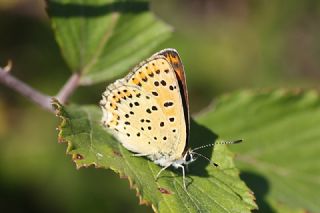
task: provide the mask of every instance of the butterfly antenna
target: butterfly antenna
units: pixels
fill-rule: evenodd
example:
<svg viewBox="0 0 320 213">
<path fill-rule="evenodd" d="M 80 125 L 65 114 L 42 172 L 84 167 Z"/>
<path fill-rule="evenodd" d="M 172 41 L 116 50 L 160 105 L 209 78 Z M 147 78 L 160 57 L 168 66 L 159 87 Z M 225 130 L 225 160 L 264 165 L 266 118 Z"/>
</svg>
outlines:
<svg viewBox="0 0 320 213">
<path fill-rule="evenodd" d="M 223 144 L 235 144 L 240 143 L 244 140 L 240 139 L 241 140 L 229 141 L 223 141 L 214 143 L 201 146 L 196 148 L 190 151 L 193 151 L 205 148 L 211 147 L 218 144 L 220 145 Z"/>
<path fill-rule="evenodd" d="M 235 144 L 240 143 L 244 140 L 241 139 L 237 139 L 239 140 L 229 141 L 223 141 L 215 143 L 216 144 Z"/>
<path fill-rule="evenodd" d="M 218 167 L 218 164 L 217 164 L 212 161 L 207 157 L 199 153 L 192 151 L 190 152 L 194 154 L 195 154 L 207 160 L 208 162 L 209 160 L 209 164 L 210 162 L 213 166 Z"/>
</svg>

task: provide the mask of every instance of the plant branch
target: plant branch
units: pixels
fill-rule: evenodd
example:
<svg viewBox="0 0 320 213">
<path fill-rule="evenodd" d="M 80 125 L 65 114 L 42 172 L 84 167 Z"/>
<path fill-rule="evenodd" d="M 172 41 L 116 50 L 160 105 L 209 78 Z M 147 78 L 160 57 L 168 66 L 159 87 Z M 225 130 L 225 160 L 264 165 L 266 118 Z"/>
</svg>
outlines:
<svg viewBox="0 0 320 213">
<path fill-rule="evenodd" d="M 43 94 L 11 75 L 9 70 L 5 68 L 0 68 L 0 83 L 1 83 L 21 94 L 40 106 L 44 109 L 51 112 L 55 112 L 54 111 L 51 105 L 51 97 Z"/>
<path fill-rule="evenodd" d="M 65 104 L 69 98 L 70 96 L 75 90 L 79 85 L 81 75 L 79 75 L 81 74 L 77 72 L 73 74 L 61 89 L 57 95 L 56 97 L 59 101 L 60 103 Z"/>
<path fill-rule="evenodd" d="M 54 111 L 51 104 L 52 97 L 49 96 L 41 93 L 25 83 L 21 81 L 12 75 L 11 75 L 10 71 L 11 67 L 11 62 L 9 62 L 7 66 L 3 68 L 1 66 L 0 69 L 0 83 L 1 83 L 14 90 L 27 98 L 37 104 L 44 109 L 51 112 L 55 112 Z M 56 97 L 59 101 L 60 103 L 65 104 L 71 95 L 79 85 L 81 75 L 79 74 L 81 73 L 74 73 L 60 90 Z"/>
</svg>

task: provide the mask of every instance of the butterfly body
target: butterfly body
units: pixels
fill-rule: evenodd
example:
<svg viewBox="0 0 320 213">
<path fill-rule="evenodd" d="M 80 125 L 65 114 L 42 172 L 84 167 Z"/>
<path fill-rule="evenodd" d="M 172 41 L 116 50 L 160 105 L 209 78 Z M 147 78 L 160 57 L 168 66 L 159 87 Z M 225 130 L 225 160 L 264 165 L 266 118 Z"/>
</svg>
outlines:
<svg viewBox="0 0 320 213">
<path fill-rule="evenodd" d="M 159 173 L 168 167 L 173 166 L 177 168 L 182 168 L 184 175 L 184 169 L 183 165 L 193 161 L 192 155 L 188 149 L 189 127 L 189 111 L 187 90 L 184 70 L 178 53 L 173 49 L 165 49 L 155 54 L 135 67 L 127 76 L 109 85 L 104 93 L 100 104 L 103 112 L 102 123 L 111 134 L 127 149 L 135 153 L 136 156 L 145 156 L 164 168 Z"/>
</svg>

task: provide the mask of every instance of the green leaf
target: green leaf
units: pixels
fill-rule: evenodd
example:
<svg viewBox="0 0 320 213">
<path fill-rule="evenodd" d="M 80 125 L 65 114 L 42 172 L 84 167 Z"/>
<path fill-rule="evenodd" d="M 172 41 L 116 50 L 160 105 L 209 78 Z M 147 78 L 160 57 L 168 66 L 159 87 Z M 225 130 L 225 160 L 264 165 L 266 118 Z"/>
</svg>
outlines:
<svg viewBox="0 0 320 213">
<path fill-rule="evenodd" d="M 316 212 L 320 212 L 319 192 L 320 190 L 320 160 L 319 155 L 320 149 L 320 145 L 319 141 L 320 137 L 319 125 L 320 121 L 320 102 L 319 95 L 314 91 L 310 91 L 301 93 L 293 92 L 287 92 L 283 90 L 278 90 L 268 93 L 255 93 L 247 91 L 236 93 L 222 97 L 215 106 L 197 119 L 200 123 L 209 127 L 222 137 L 228 139 L 241 138 L 245 140 L 241 146 L 232 146 L 231 148 L 238 153 L 236 161 L 241 170 L 241 176 L 255 193 L 258 205 L 262 212 L 271 212 L 275 209 L 282 212 L 284 208 L 279 206 L 288 206 L 288 208 Z"/>
<path fill-rule="evenodd" d="M 99 0 L 52 0 L 48 2 L 48 12 L 50 16 L 56 39 L 62 51 L 63 56 L 73 72 L 82 72 L 81 84 L 91 84 L 108 80 L 125 72 L 139 61 L 147 57 L 154 48 L 170 36 L 170 27 L 155 18 L 155 17 L 149 10 L 149 2 L 145 0 L 141 1 Z"/>
<path fill-rule="evenodd" d="M 155 211 L 165 212 L 249 212 L 256 207 L 252 193 L 240 179 L 238 170 L 234 166 L 232 153 L 227 149 L 225 145 L 216 145 L 214 149 L 207 149 L 203 154 L 207 156 L 212 157 L 215 162 L 219 164 L 218 168 L 211 165 L 206 161 L 200 159 L 190 165 L 186 180 L 188 184 L 188 191 L 184 191 L 181 171 L 173 169 L 164 171 L 156 183 L 155 176 L 161 168 L 148 159 L 141 157 L 135 157 L 118 142 L 106 132 L 100 123 L 102 114 L 100 109 L 96 106 L 81 106 L 73 105 L 66 107 L 62 106 L 55 100 L 53 103 L 57 111 L 58 115 L 62 120 L 59 129 L 59 141 L 64 141 L 68 143 L 67 153 L 72 155 L 77 167 L 86 167 L 92 165 L 97 167 L 110 168 L 123 177 L 128 177 L 131 187 L 135 188 L 140 198 L 140 203 L 151 204 Z M 191 136 L 191 143 L 193 147 L 205 144 L 212 143 L 217 139 L 215 134 L 204 127 L 192 121 Z"/>
</svg>

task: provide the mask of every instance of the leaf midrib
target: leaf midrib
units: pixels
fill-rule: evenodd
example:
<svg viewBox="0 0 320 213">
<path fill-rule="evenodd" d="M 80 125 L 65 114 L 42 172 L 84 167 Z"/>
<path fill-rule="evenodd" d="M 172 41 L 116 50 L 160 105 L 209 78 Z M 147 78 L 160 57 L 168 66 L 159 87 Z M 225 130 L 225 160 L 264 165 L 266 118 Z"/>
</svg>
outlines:
<svg viewBox="0 0 320 213">
<path fill-rule="evenodd" d="M 104 34 L 104 36 L 102 36 L 98 46 L 97 47 L 95 54 L 93 54 L 92 58 L 88 61 L 87 65 L 83 68 L 81 72 L 85 73 L 89 72 L 91 67 L 95 64 L 97 63 L 98 59 L 107 43 L 110 39 L 109 39 L 112 35 L 114 31 L 117 22 L 118 22 L 120 15 L 118 12 L 113 12 L 111 15 L 111 19 L 112 19 L 110 27 L 107 27 L 106 31 Z"/>
</svg>

